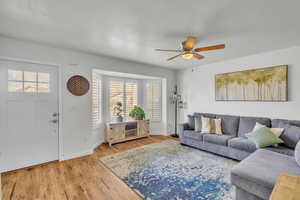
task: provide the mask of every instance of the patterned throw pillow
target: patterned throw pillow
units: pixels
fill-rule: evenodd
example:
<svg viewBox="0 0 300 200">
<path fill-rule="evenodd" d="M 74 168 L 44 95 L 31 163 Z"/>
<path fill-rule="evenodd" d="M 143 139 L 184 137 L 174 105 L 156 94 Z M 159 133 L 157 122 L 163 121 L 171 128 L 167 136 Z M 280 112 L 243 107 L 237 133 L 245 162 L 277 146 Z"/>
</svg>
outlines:
<svg viewBox="0 0 300 200">
<path fill-rule="evenodd" d="M 220 119 L 215 119 L 203 117 L 201 118 L 202 120 L 202 131 L 200 132 L 205 133 L 206 133 L 222 135 L 222 131 L 221 124 L 222 120 Z"/>
</svg>

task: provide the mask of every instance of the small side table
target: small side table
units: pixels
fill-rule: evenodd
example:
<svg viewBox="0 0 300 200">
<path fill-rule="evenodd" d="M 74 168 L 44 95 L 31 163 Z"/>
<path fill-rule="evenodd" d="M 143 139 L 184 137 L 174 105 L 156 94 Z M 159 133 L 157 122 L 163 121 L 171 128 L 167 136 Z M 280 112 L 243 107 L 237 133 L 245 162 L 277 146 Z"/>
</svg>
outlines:
<svg viewBox="0 0 300 200">
<path fill-rule="evenodd" d="M 270 200 L 300 200 L 300 177 L 290 174 L 286 173 L 282 173 L 278 178 L 274 188 L 271 195 Z"/>
</svg>

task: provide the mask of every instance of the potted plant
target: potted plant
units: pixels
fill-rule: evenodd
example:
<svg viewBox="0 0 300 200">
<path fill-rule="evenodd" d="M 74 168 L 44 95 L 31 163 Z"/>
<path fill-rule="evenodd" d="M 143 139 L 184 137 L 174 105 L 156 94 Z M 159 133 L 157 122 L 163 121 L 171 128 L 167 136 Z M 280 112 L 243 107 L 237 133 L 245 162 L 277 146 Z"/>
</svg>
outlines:
<svg viewBox="0 0 300 200">
<path fill-rule="evenodd" d="M 138 106 L 134 106 L 133 110 L 129 113 L 129 116 L 135 119 L 136 120 L 141 120 L 145 119 L 145 113 L 142 107 Z"/>
<path fill-rule="evenodd" d="M 121 114 L 123 110 L 122 108 L 122 104 L 121 102 L 117 102 L 113 108 L 114 114 L 118 116 L 117 117 L 116 121 L 119 122 L 123 122 L 123 118 Z"/>
</svg>

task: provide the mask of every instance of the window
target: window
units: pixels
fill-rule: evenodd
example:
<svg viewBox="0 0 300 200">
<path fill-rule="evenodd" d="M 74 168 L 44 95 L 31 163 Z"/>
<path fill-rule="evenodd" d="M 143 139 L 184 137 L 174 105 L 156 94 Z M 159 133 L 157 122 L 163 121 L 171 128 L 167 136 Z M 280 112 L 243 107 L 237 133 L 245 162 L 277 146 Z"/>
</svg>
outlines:
<svg viewBox="0 0 300 200">
<path fill-rule="evenodd" d="M 102 119 L 101 119 L 102 95 L 102 81 L 100 76 L 96 74 L 93 74 L 92 89 L 92 116 L 93 126 L 95 126 L 100 123 Z"/>
<path fill-rule="evenodd" d="M 8 92 L 13 92 L 38 93 L 49 93 L 50 91 L 50 86 L 49 88 L 50 80 L 50 75 L 49 73 L 37 72 L 26 71 L 8 70 Z"/>
<path fill-rule="evenodd" d="M 114 80 L 110 80 L 109 87 L 109 101 L 110 119 L 111 121 L 115 121 L 118 115 L 114 112 L 114 108 L 117 103 L 120 102 L 122 103 L 122 110 L 121 114 L 124 118 L 126 120 L 130 120 L 129 114 L 135 105 L 137 105 L 138 101 L 138 96 L 137 98 L 138 92 L 138 86 L 137 81 L 133 80 L 124 80 L 112 79 Z"/>
<path fill-rule="evenodd" d="M 146 91 L 145 98 L 146 110 L 147 118 L 148 118 L 154 121 L 160 121 L 161 119 L 161 93 L 162 95 L 161 86 L 161 81 L 159 80 L 147 80 L 145 86 Z"/>
<path fill-rule="evenodd" d="M 129 115 L 129 114 L 132 110 L 134 107 L 134 106 L 138 104 L 137 99 L 138 99 L 137 97 L 138 93 L 137 88 L 138 90 L 137 82 L 126 82 L 125 85 L 125 97 L 126 101 L 125 103 L 126 109 L 124 110 L 125 112 L 125 119 L 128 120 L 132 118 Z"/>
</svg>

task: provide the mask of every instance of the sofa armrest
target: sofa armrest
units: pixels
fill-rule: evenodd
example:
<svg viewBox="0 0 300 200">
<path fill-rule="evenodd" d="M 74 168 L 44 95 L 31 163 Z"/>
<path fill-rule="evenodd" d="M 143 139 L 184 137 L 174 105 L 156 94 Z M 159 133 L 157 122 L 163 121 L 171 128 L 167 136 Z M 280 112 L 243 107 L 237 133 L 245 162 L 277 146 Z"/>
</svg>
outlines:
<svg viewBox="0 0 300 200">
<path fill-rule="evenodd" d="M 183 136 L 184 129 L 185 130 L 190 130 L 188 123 L 182 123 L 178 124 L 178 133 L 180 138 L 184 137 Z"/>
</svg>

